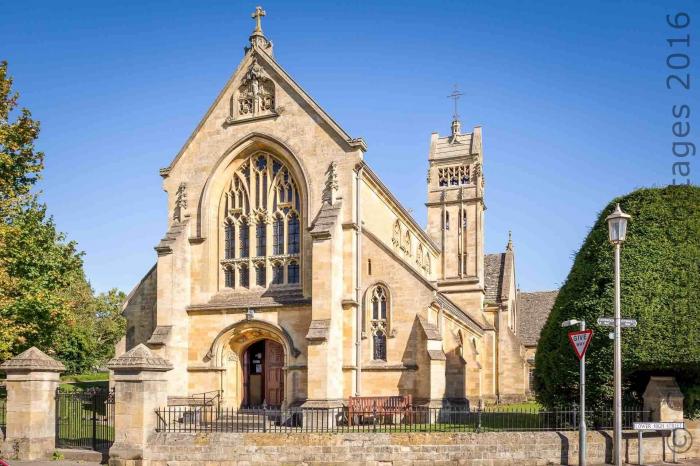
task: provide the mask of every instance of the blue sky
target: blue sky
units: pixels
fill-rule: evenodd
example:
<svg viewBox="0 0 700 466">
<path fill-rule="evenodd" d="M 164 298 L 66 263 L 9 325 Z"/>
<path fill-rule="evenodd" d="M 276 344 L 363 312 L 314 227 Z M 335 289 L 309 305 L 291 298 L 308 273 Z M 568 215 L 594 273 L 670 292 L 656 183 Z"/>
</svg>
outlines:
<svg viewBox="0 0 700 466">
<path fill-rule="evenodd" d="M 398 2 L 266 1 L 263 30 L 274 43 L 276 60 L 354 137 L 363 136 L 370 147 L 365 158 L 421 224 L 425 224 L 425 179 L 430 132 L 448 133 L 453 108 L 447 96 L 458 82 L 464 95 L 459 105 L 464 129 L 483 124 L 486 186 L 486 252 L 502 251 L 511 228 L 516 249 L 518 282 L 523 290 L 554 289 L 564 282 L 574 255 L 599 212 L 611 198 L 644 186 L 662 186 L 671 182 L 672 104 L 697 102 L 697 92 L 668 91 L 665 86 L 667 38 L 679 35 L 665 23 L 665 14 L 686 11 L 692 15 L 691 32 L 697 37 L 700 2 L 676 1 Z M 0 59 L 7 59 L 23 104 L 43 123 L 39 147 L 46 152 L 46 168 L 39 188 L 58 226 L 85 251 L 85 273 L 98 292 L 115 286 L 128 292 L 157 259 L 153 247 L 167 230 L 166 199 L 157 170 L 169 164 L 241 59 L 253 22 L 250 15 L 257 3 L 225 1 L 189 2 L 24 2 L 2 4 Z M 691 41 L 691 58 L 697 59 L 697 46 Z"/>
</svg>

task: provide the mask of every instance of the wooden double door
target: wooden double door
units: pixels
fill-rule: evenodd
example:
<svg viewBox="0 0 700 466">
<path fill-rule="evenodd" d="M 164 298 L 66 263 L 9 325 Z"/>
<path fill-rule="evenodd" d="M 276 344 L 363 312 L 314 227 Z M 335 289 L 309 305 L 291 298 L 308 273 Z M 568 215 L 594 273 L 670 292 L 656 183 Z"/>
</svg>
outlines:
<svg viewBox="0 0 700 466">
<path fill-rule="evenodd" d="M 244 394 L 243 407 L 281 406 L 284 398 L 284 351 L 282 345 L 272 340 L 264 339 L 251 344 L 245 351 L 243 359 L 244 379 Z"/>
</svg>

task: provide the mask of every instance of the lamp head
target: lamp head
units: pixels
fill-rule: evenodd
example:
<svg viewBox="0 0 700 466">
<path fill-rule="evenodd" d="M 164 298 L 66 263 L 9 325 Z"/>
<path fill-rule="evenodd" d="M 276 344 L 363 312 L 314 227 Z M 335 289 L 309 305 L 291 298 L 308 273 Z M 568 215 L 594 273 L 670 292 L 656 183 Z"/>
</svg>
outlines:
<svg viewBox="0 0 700 466">
<path fill-rule="evenodd" d="M 618 203 L 613 213 L 606 217 L 606 220 L 608 224 L 609 236 L 609 241 L 614 244 L 622 244 L 626 239 L 627 223 L 631 216 L 623 212 L 620 207 L 619 203 Z"/>
</svg>

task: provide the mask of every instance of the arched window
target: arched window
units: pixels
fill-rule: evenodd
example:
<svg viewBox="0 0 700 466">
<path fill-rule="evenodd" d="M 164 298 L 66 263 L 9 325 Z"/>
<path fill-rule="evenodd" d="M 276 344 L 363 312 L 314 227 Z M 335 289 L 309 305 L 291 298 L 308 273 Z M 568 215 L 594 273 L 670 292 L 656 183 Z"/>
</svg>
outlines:
<svg viewBox="0 0 700 466">
<path fill-rule="evenodd" d="M 228 222 L 225 225 L 225 248 L 224 255 L 226 259 L 231 259 L 235 257 L 235 227 L 232 223 Z"/>
<path fill-rule="evenodd" d="M 387 361 L 386 340 L 389 329 L 389 319 L 390 315 L 389 304 L 389 297 L 387 289 L 382 285 L 377 285 L 370 289 L 369 300 L 370 333 L 372 336 L 372 349 L 373 359 Z"/>
<path fill-rule="evenodd" d="M 260 151 L 251 155 L 238 166 L 222 198 L 223 226 L 220 242 L 223 252 L 221 262 L 224 287 L 229 281 L 226 269 L 236 270 L 239 286 L 248 287 L 250 279 L 258 286 L 277 285 L 300 282 L 301 227 L 302 203 L 300 190 L 289 168 L 281 161 L 268 153 Z M 271 241 L 268 241 L 268 223 L 272 223 Z M 266 276 L 269 267 L 271 276 Z"/>
</svg>

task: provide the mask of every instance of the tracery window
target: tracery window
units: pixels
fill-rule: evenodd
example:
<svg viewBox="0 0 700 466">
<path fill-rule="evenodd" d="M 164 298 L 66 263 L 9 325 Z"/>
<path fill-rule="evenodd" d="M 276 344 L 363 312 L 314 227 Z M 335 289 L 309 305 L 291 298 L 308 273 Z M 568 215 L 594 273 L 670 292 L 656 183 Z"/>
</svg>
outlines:
<svg viewBox="0 0 700 466">
<path fill-rule="evenodd" d="M 455 166 L 451 166 L 440 168 L 438 170 L 438 185 L 441 187 L 455 186 L 466 185 L 470 183 L 470 169 L 468 165 L 457 165 Z"/>
<path fill-rule="evenodd" d="M 301 223 L 301 205 L 300 190 L 289 169 L 283 162 L 266 152 L 256 152 L 243 161 L 235 172 L 224 193 L 221 244 L 223 251 L 221 262 L 224 286 L 249 288 L 251 280 L 258 288 L 270 285 L 298 284 L 300 279 Z M 268 226 L 271 222 L 272 226 L 271 238 L 268 242 Z"/>
<path fill-rule="evenodd" d="M 373 355 L 373 360 L 387 360 L 386 341 L 388 332 L 389 312 L 389 299 L 387 289 L 381 285 L 376 285 L 371 291 L 369 302 L 370 312 L 370 334 L 372 335 Z"/>
</svg>

